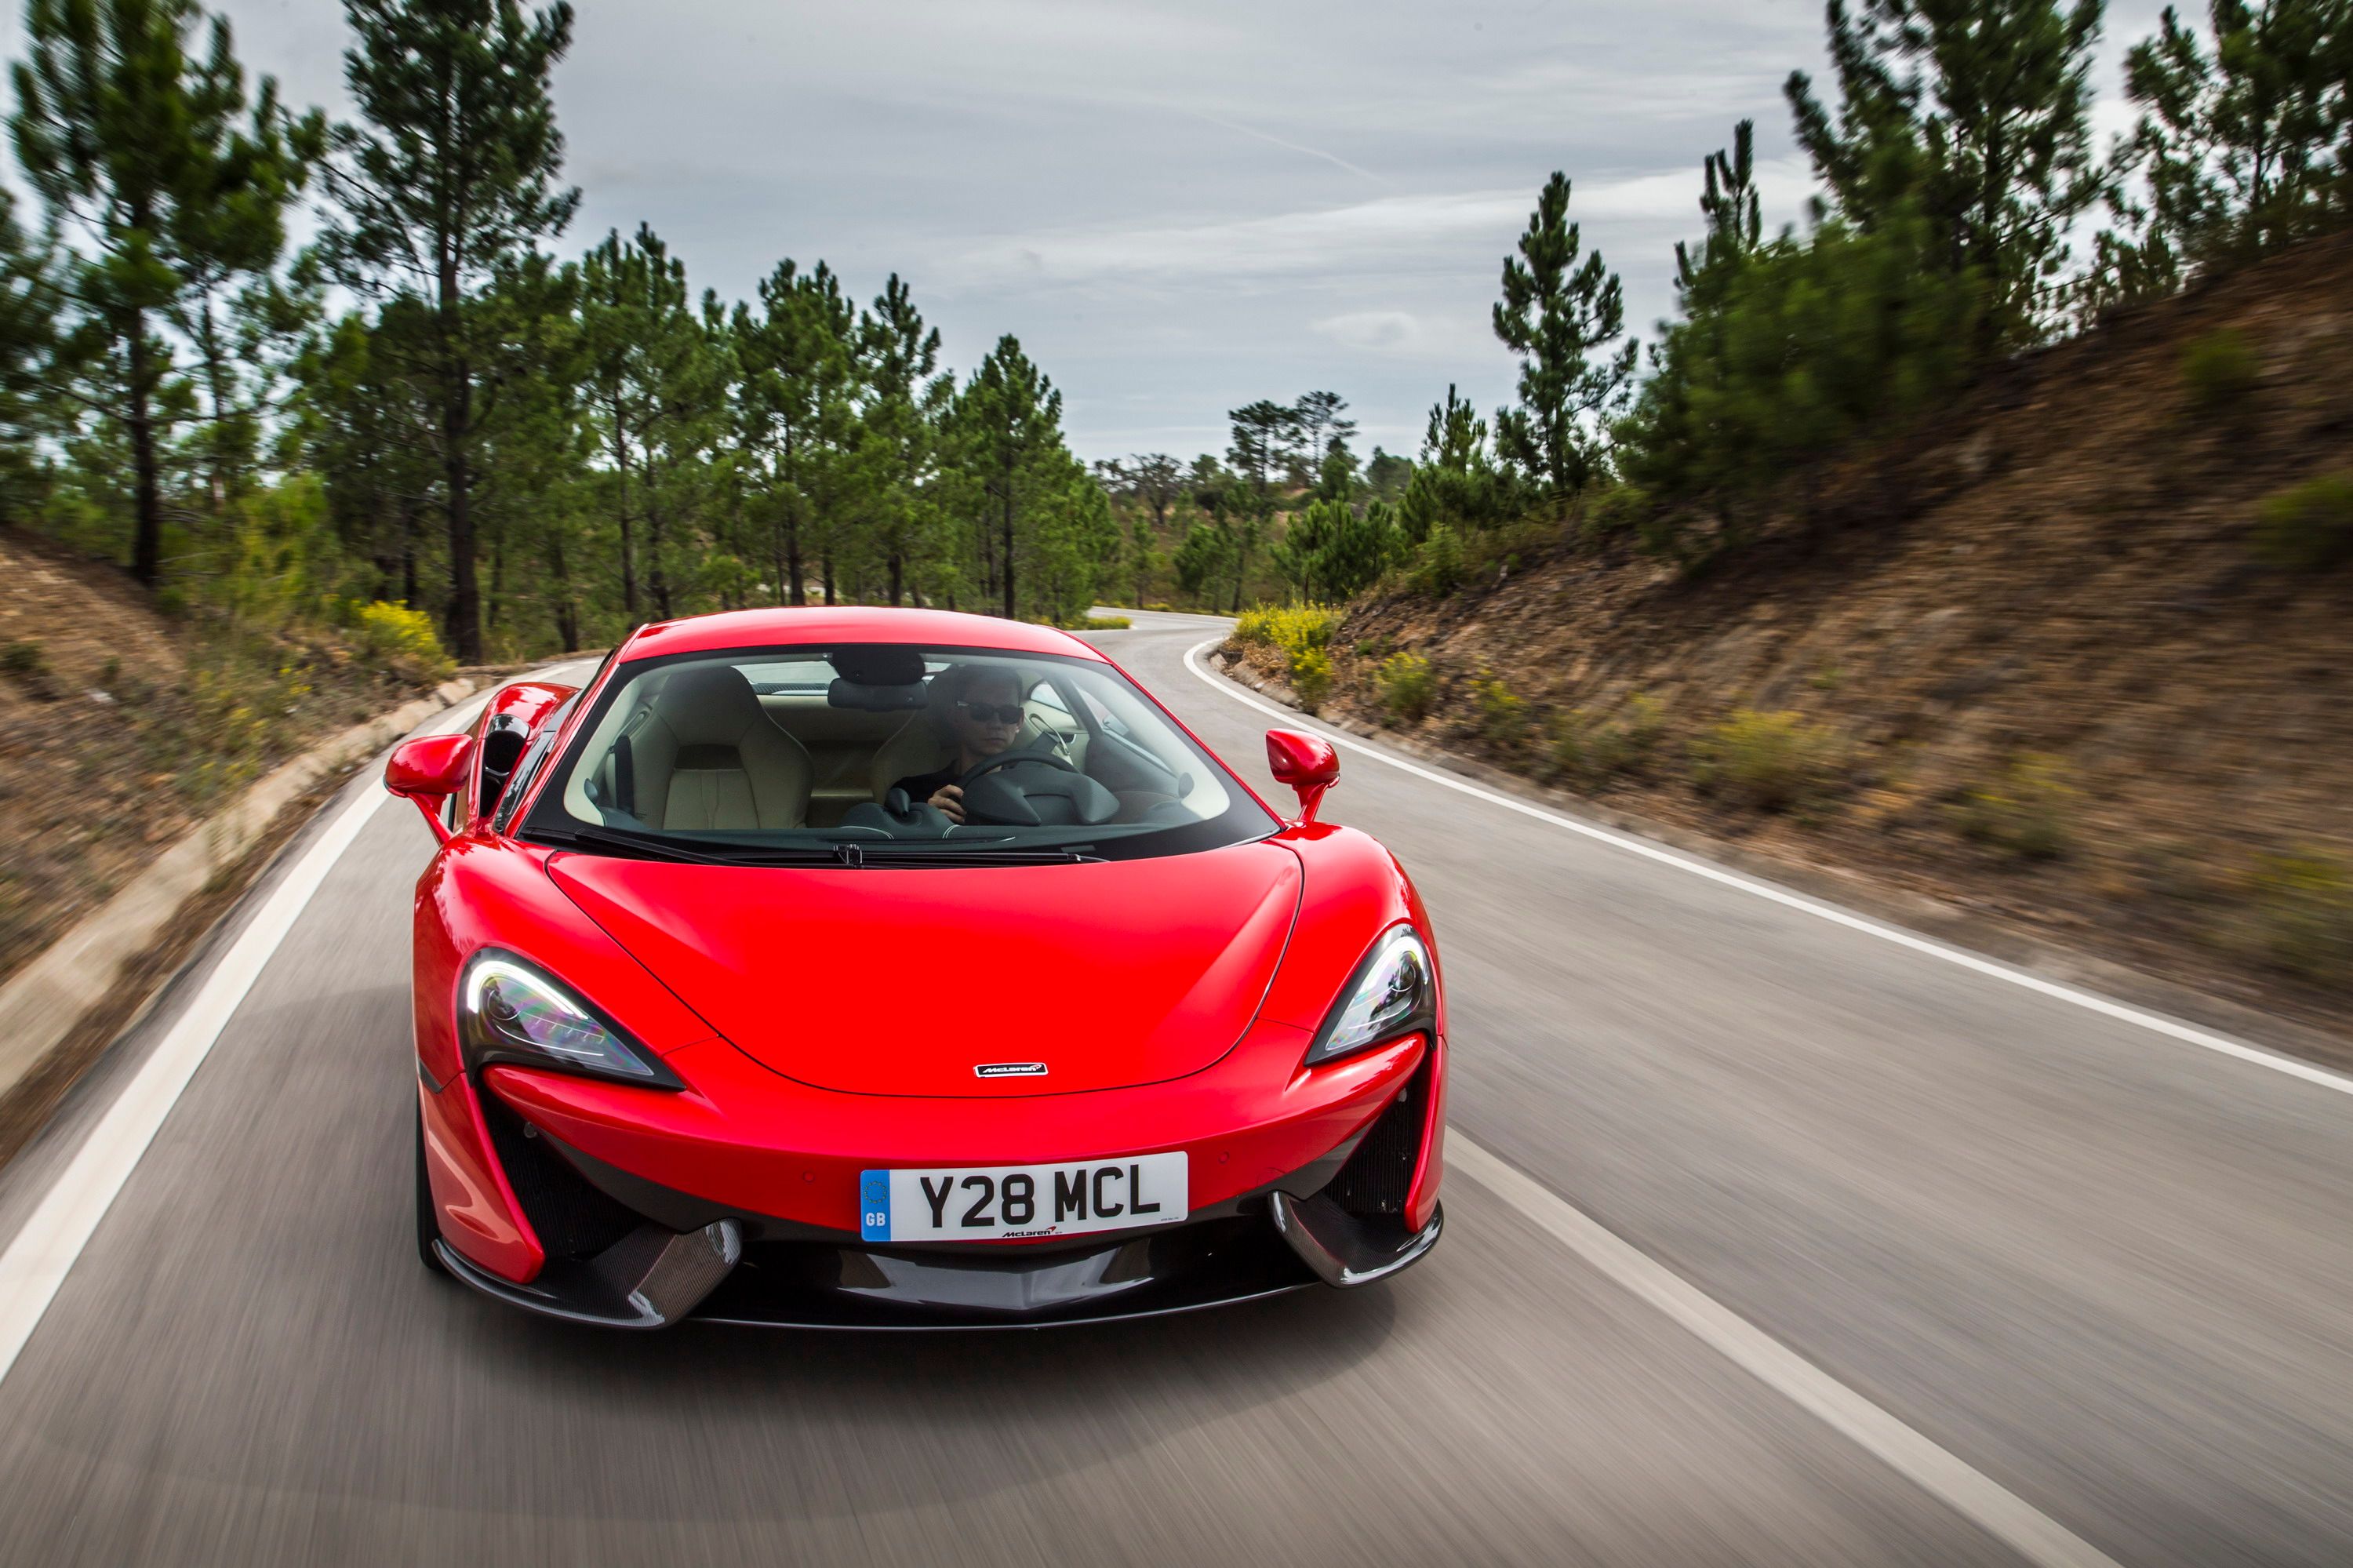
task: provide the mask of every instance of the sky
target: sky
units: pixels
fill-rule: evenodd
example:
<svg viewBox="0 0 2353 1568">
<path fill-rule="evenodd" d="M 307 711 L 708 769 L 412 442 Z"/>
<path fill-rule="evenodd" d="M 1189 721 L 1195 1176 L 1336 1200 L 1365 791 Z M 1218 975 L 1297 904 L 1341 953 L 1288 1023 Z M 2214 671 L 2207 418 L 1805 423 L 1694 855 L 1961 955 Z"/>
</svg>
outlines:
<svg viewBox="0 0 2353 1568">
<path fill-rule="evenodd" d="M 1629 328 L 1643 337 L 1672 307 L 1672 243 L 1696 234 L 1700 162 L 1752 116 L 1767 228 L 1801 220 L 1810 181 L 1791 143 L 1780 86 L 1792 68 L 1824 74 L 1819 0 L 578 0 L 574 47 L 554 83 L 571 178 L 585 193 L 565 251 L 649 222 L 687 263 L 693 285 L 742 298 L 783 258 L 828 261 L 863 301 L 895 270 L 943 335 L 945 366 L 962 374 L 1009 332 L 1063 390 L 1067 434 L 1082 458 L 1223 450 L 1229 408 L 1327 387 L 1351 401 L 1360 451 L 1417 448 L 1428 409 L 1451 383 L 1484 409 L 1510 401 L 1515 365 L 1488 324 L 1501 268 L 1553 169 L 1573 179 L 1571 216 L 1624 281 Z M 342 7 L 332 0 L 217 0 L 250 72 L 276 74 L 289 101 L 343 113 Z M 2115 0 L 2100 57 L 2100 143 L 2130 121 L 2116 85 L 2123 48 L 2155 27 L 2157 0 Z M 22 56 L 13 20 L 0 51 Z"/>
</svg>

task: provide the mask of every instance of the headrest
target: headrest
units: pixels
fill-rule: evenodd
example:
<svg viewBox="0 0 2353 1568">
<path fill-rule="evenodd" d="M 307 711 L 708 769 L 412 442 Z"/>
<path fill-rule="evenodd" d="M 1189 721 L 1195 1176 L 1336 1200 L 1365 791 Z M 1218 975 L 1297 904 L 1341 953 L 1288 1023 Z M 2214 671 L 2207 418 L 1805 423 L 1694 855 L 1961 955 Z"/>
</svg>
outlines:
<svg viewBox="0 0 2353 1568">
<path fill-rule="evenodd" d="M 828 654 L 828 661 L 843 680 L 854 685 L 871 687 L 918 687 L 924 679 L 923 662 L 919 649 L 897 643 L 840 646 Z"/>
<path fill-rule="evenodd" d="M 878 713 L 914 710 L 925 706 L 928 690 L 922 684 L 865 684 L 847 679 L 836 679 L 828 687 L 828 700 L 830 706 Z"/>
<path fill-rule="evenodd" d="M 656 711 L 682 744 L 733 744 L 751 726 L 766 721 L 749 680 L 733 664 L 719 663 L 687 667 L 671 676 L 655 701 Z"/>
</svg>

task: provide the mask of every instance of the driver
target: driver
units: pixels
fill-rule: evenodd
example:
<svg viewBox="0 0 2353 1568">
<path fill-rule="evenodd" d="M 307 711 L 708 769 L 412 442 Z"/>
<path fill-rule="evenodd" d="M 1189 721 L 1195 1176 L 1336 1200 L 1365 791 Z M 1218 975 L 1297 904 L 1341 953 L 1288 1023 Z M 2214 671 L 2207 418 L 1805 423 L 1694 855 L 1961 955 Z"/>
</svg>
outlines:
<svg viewBox="0 0 2353 1568">
<path fill-rule="evenodd" d="M 987 759 L 1009 750 L 1025 718 L 1023 682 L 1016 672 L 1000 666 L 967 665 L 959 667 L 950 678 L 948 718 L 956 754 L 950 765 L 934 772 L 906 777 L 896 784 L 911 800 L 926 800 L 958 825 L 966 821 L 962 786 L 955 781 Z"/>
</svg>

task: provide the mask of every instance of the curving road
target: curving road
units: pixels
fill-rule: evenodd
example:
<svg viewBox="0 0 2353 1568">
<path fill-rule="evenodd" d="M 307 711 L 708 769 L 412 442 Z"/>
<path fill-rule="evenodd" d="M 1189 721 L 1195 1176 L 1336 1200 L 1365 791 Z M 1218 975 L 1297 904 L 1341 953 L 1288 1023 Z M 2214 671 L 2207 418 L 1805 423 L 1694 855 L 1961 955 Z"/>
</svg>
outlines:
<svg viewBox="0 0 2353 1568">
<path fill-rule="evenodd" d="M 420 1271 L 408 1241 L 406 900 L 427 840 L 406 806 L 368 810 L 366 781 L 326 812 L 187 975 L 0 1181 L 0 1351 L 30 1327 L 0 1386 L 0 1563 L 2336 1563 L 2353 1557 L 2353 1087 L 1953 957 L 1349 749 L 1327 814 L 1378 832 L 1416 872 L 1443 939 L 1456 1037 L 1448 1240 L 1389 1289 L 1305 1295 L 1180 1320 L 1023 1335 L 856 1338 L 703 1329 L 625 1338 L 523 1319 Z M 1099 641 L 1269 793 L 1249 694 L 1188 669 L 1184 656 L 1221 623 L 1150 614 Z M 175 1100 L 170 1070 L 215 1005 L 227 1021 Z M 111 1159 L 129 1171 L 110 1208 L 84 1178 Z M 109 1152 L 146 1104 L 155 1137 Z M 249 991 L 221 988 L 259 953 Z"/>
</svg>

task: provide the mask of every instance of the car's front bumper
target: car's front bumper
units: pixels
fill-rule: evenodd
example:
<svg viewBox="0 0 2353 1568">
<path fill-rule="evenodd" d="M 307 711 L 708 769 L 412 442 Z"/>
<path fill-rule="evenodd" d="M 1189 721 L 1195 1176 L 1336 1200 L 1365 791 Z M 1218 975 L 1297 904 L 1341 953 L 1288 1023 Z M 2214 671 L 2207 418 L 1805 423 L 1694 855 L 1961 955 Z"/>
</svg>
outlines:
<svg viewBox="0 0 2353 1568">
<path fill-rule="evenodd" d="M 1177 1312 L 1325 1283 L 1370 1284 L 1416 1262 L 1436 1241 L 1444 1044 L 1417 1037 L 1315 1073 L 1264 1071 L 1293 1041 L 1261 1042 L 1264 1060 L 1233 1060 L 1182 1084 L 1063 1097 L 909 1102 L 816 1091 L 776 1076 L 719 1044 L 686 1067 L 688 1095 L 668 1095 L 501 1067 L 423 1093 L 447 1265 L 463 1282 L 530 1311 L 617 1327 L 657 1327 L 682 1317 L 807 1327 L 931 1328 L 1045 1325 Z M 863 1169 L 1101 1158 L 1176 1148 L 1187 1150 L 1193 1183 L 1187 1221 L 1174 1226 L 1013 1244 L 891 1246 L 859 1239 L 856 1176 Z"/>
</svg>

